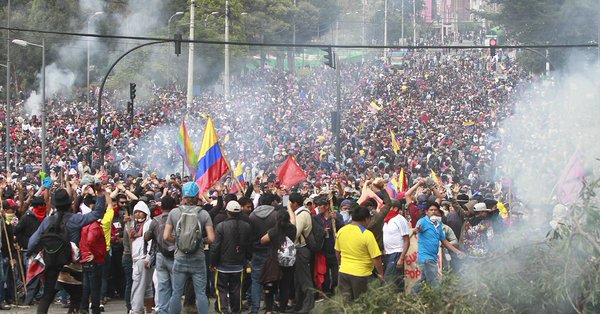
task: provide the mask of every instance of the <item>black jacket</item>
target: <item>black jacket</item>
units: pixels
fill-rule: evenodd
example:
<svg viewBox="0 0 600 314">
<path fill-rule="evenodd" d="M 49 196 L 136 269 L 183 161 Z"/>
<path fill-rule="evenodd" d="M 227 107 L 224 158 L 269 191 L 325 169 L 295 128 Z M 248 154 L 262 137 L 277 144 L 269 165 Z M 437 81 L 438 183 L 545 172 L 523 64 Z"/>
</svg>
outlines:
<svg viewBox="0 0 600 314">
<path fill-rule="evenodd" d="M 277 211 L 274 206 L 266 205 L 260 205 L 251 213 L 249 217 L 251 229 L 251 235 L 252 247 L 254 251 L 260 251 L 264 252 L 269 250 L 270 245 L 261 245 L 260 240 L 268 231 L 270 229 L 276 225 L 277 217 Z"/>
<path fill-rule="evenodd" d="M 41 223 L 31 210 L 27 210 L 25 214 L 21 218 L 16 226 L 14 230 L 15 235 L 17 239 L 17 242 L 21 248 L 25 250 L 28 246 L 29 239 L 38 228 Z"/>
<path fill-rule="evenodd" d="M 241 219 L 229 218 L 216 226 L 216 235 L 214 243 L 210 246 L 210 264 L 214 266 L 222 265 L 229 266 L 239 266 L 244 265 L 246 260 L 250 258 L 250 225 Z"/>
</svg>

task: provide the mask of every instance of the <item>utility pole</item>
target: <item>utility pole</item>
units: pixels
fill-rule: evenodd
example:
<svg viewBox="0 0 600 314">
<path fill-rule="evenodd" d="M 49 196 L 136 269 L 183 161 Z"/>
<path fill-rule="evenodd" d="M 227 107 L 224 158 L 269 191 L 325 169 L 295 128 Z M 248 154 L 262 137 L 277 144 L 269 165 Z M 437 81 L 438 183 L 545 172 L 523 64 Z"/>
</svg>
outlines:
<svg viewBox="0 0 600 314">
<path fill-rule="evenodd" d="M 401 45 L 404 45 L 404 4 L 405 0 L 402 0 L 401 5 Z"/>
<path fill-rule="evenodd" d="M 335 59 L 336 83 L 337 87 L 336 88 L 337 92 L 336 107 L 338 118 L 338 123 L 336 133 L 336 158 L 338 163 L 341 162 L 341 124 L 342 119 L 341 106 L 341 65 L 339 61 L 339 57 L 336 53 L 334 57 Z"/>
<path fill-rule="evenodd" d="M 189 38 L 191 42 L 189 44 L 188 67 L 188 75 L 187 90 L 186 107 L 188 114 L 192 106 L 193 96 L 193 92 L 194 70 L 194 45 L 193 41 L 195 38 L 194 31 L 195 33 L 195 0 L 192 0 L 190 6 L 190 31 Z"/>
<path fill-rule="evenodd" d="M 413 46 L 416 46 L 416 0 L 413 0 Z"/>
<path fill-rule="evenodd" d="M 225 65 L 224 74 L 224 89 L 225 99 L 229 99 L 230 95 L 230 54 L 229 45 L 230 44 L 226 43 L 224 47 L 224 54 L 225 52 L 224 61 Z M 225 2 L 225 42 L 230 42 L 229 41 L 229 13 L 230 15 L 229 6 L 229 1 L 227 0 Z"/>
<path fill-rule="evenodd" d="M 388 0 L 384 0 L 384 46 L 388 46 Z M 384 48 L 384 62 L 387 63 L 388 57 L 388 48 Z"/>
<path fill-rule="evenodd" d="M 6 94 L 6 102 L 5 119 L 6 145 L 5 149 L 6 159 L 6 172 L 10 174 L 10 48 L 11 44 L 10 33 L 10 24 L 11 16 L 10 18 L 11 8 L 11 2 L 12 1 L 8 0 L 7 13 L 7 28 L 6 32 L 7 40 L 6 46 L 7 51 L 6 72 L 6 86 L 5 90 Z"/>
</svg>

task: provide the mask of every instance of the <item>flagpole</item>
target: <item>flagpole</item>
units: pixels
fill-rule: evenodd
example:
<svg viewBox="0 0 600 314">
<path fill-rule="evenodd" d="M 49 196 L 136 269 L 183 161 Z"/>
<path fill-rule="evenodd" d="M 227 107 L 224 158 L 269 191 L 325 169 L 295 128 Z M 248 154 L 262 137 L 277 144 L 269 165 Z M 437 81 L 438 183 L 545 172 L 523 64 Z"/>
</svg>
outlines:
<svg viewBox="0 0 600 314">
<path fill-rule="evenodd" d="M 225 160 L 228 166 L 229 170 L 230 173 L 231 171 L 232 177 L 233 177 L 235 182 L 242 193 L 245 193 L 245 191 L 239 180 L 235 175 L 234 171 L 233 171 L 226 153 L 221 144 L 220 140 L 217 141 L 217 142 Z"/>
</svg>

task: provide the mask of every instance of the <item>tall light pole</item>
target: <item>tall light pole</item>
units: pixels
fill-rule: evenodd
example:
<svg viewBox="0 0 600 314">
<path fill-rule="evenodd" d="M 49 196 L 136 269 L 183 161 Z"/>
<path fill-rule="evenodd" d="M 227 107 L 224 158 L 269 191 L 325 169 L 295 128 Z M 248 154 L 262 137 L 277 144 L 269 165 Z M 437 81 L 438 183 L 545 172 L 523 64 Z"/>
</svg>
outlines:
<svg viewBox="0 0 600 314">
<path fill-rule="evenodd" d="M 225 99 L 229 99 L 230 95 L 230 58 L 229 43 L 228 45 L 229 39 L 229 13 L 230 15 L 229 6 L 229 1 L 227 0 L 225 2 L 225 35 L 224 56 L 224 93 Z"/>
<path fill-rule="evenodd" d="M 188 75 L 187 90 L 186 107 L 188 114 L 191 107 L 193 98 L 193 86 L 194 72 L 193 74 L 194 68 L 194 42 L 189 42 L 188 63 Z M 195 33 L 194 35 L 195 27 L 195 0 L 192 0 L 190 6 L 190 28 L 189 39 L 192 41 L 195 39 Z"/>
<path fill-rule="evenodd" d="M 388 46 L 388 0 L 384 0 L 384 46 Z M 384 62 L 387 63 L 388 52 L 388 48 L 384 48 Z"/>
<path fill-rule="evenodd" d="M 6 102 L 5 119 L 6 145 L 5 149 L 6 159 L 6 171 L 10 173 L 10 156 L 9 152 L 10 146 L 10 30 L 10 22 L 11 2 L 12 1 L 8 0 L 7 9 L 7 28 L 6 33 L 7 39 L 7 43 L 6 47 L 7 51 L 6 72 Z"/>
<path fill-rule="evenodd" d="M 416 46 L 416 0 L 413 0 L 413 46 Z"/>
<path fill-rule="evenodd" d="M 41 45 L 28 42 L 23 40 L 17 39 L 12 40 L 12 43 L 24 47 L 29 46 L 33 46 L 38 47 L 42 49 L 42 81 L 41 85 L 42 93 L 42 118 L 41 116 L 42 124 L 42 133 L 41 137 L 42 143 L 42 149 L 41 153 L 42 163 L 42 171 L 46 171 L 46 109 L 45 83 L 45 39 L 42 38 L 42 42 Z"/>
<path fill-rule="evenodd" d="M 181 11 L 179 11 L 170 16 L 172 17 L 168 18 L 167 30 L 169 38 L 171 34 L 171 30 L 170 28 L 171 22 L 174 17 L 183 15 L 185 13 Z"/>
<path fill-rule="evenodd" d="M 90 89 L 89 91 L 90 85 L 90 40 L 88 37 L 87 44 L 87 66 L 86 70 L 87 78 L 86 83 L 87 81 L 86 88 L 86 100 L 89 107 L 90 103 Z M 105 12 L 99 11 L 94 13 L 87 19 L 87 32 L 89 35 L 90 31 L 90 23 L 93 17 L 103 14 Z"/>
</svg>

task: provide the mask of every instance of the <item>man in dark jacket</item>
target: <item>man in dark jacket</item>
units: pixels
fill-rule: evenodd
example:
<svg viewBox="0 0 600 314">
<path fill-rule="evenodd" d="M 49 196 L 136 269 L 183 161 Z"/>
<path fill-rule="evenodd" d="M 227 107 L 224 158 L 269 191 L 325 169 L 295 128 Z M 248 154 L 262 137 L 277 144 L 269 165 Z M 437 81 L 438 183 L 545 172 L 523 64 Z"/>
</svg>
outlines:
<svg viewBox="0 0 600 314">
<path fill-rule="evenodd" d="M 101 185 L 97 185 L 96 190 L 97 198 L 94 211 L 81 215 L 74 215 L 71 210 L 73 200 L 65 189 L 59 189 L 54 193 L 52 202 L 57 212 L 56 214 L 45 218 L 36 232 L 31 237 L 28 244 L 28 256 L 32 256 L 42 248 L 38 246 L 41 237 L 50 226 L 55 223 L 57 219 L 62 219 L 66 222 L 66 226 L 70 242 L 75 243 L 79 243 L 82 228 L 87 225 L 103 217 L 106 210 L 106 201 L 104 195 L 104 191 Z M 56 292 L 55 288 L 57 279 L 62 266 L 48 267 L 45 270 L 44 292 L 37 309 L 37 313 L 47 313 Z"/>
<path fill-rule="evenodd" d="M 217 295 L 216 311 L 220 313 L 237 313 L 241 311 L 241 285 L 244 268 L 246 261 L 250 255 L 250 225 L 240 219 L 241 205 L 236 201 L 229 201 L 226 207 L 227 219 L 218 225 L 216 229 L 216 238 L 210 249 L 210 265 L 212 272 L 216 271 Z"/>
<path fill-rule="evenodd" d="M 274 206 L 275 200 L 275 195 L 271 193 L 264 193 L 259 200 L 259 205 L 250 215 L 251 236 L 253 249 L 253 253 L 251 261 L 251 265 L 252 273 L 251 272 L 252 285 L 251 289 L 252 303 L 251 313 L 258 313 L 263 292 L 263 286 L 260 281 L 261 272 L 268 256 L 269 250 L 269 245 L 261 245 L 260 240 L 271 228 L 275 226 L 277 218 L 277 212 Z"/>
<path fill-rule="evenodd" d="M 15 228 L 15 235 L 18 243 L 21 249 L 22 259 L 24 263 L 24 273 L 26 273 L 29 266 L 28 260 L 26 257 L 28 250 L 28 243 L 30 238 L 38 228 L 45 217 L 46 213 L 46 204 L 44 198 L 37 196 L 31 202 L 31 208 L 26 211 Z M 28 284 L 27 293 L 24 301 L 24 305 L 31 305 L 35 296 L 39 290 L 40 284 L 39 276 L 37 276 Z"/>
</svg>

